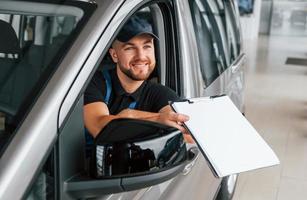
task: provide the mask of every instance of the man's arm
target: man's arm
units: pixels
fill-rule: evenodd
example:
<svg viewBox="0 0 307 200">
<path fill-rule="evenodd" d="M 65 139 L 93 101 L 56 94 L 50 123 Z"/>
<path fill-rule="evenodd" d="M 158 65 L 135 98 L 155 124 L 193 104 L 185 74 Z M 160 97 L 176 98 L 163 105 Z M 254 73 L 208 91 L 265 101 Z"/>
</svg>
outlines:
<svg viewBox="0 0 307 200">
<path fill-rule="evenodd" d="M 108 114 L 110 113 L 106 104 L 102 102 L 95 102 L 93 103 L 92 103 L 84 105 L 83 110 L 83 115 L 85 126 L 89 132 L 95 138 L 105 125 L 111 121 L 111 120 L 116 119 L 116 116 Z"/>
<path fill-rule="evenodd" d="M 118 118 L 130 118 L 147 120 L 157 122 L 171 126 L 177 128 L 183 132 L 185 140 L 190 143 L 195 143 L 191 136 L 182 126 L 182 124 L 189 119 L 186 115 L 175 113 L 169 105 L 165 106 L 161 109 L 160 109 L 159 113 L 155 113 L 142 111 L 129 109 L 124 110 L 117 115 L 110 115 L 107 107 L 105 103 L 99 102 L 88 104 L 84 106 L 84 117 L 85 125 L 94 138 L 96 137 L 100 131 L 105 126 L 112 120 Z"/>
<path fill-rule="evenodd" d="M 159 113 L 148 112 L 130 109 L 126 109 L 117 114 L 121 117 L 131 118 L 140 119 L 156 122 L 164 124 L 170 126 L 174 127 L 182 131 L 186 130 L 181 126 L 183 122 L 188 121 L 189 117 L 185 115 L 177 113 L 175 113 L 169 105 L 167 105 L 160 109 Z"/>
<path fill-rule="evenodd" d="M 164 107 L 157 113 L 148 112 L 136 110 L 128 109 L 123 110 L 119 114 L 115 115 L 110 115 L 108 108 L 106 104 L 102 102 L 94 102 L 84 106 L 84 119 L 85 125 L 94 138 L 98 135 L 98 134 L 111 120 L 119 118 L 130 118 L 147 120 L 157 122 L 171 126 L 177 128 L 185 133 L 185 129 L 181 126 L 183 122 L 187 121 L 189 119 L 188 116 L 174 112 L 169 105 Z"/>
</svg>

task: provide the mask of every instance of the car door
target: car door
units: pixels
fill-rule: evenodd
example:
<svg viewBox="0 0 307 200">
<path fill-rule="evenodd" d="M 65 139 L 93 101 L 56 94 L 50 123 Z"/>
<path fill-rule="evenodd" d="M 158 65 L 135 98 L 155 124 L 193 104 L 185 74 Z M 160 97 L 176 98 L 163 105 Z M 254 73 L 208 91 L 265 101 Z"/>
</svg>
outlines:
<svg viewBox="0 0 307 200">
<path fill-rule="evenodd" d="M 243 73 L 243 65 L 244 55 L 241 49 L 241 44 L 239 24 L 237 14 L 234 10 L 235 8 L 232 1 L 223 1 L 201 0 L 199 1 L 190 1 L 190 5 L 197 42 L 199 65 L 201 72 L 200 74 L 203 81 L 202 96 L 210 96 L 215 95 L 228 94 L 239 109 L 243 109 L 243 88 L 244 84 Z"/>
<path fill-rule="evenodd" d="M 81 166 L 86 167 L 87 157 L 85 161 L 76 157 L 71 157 L 71 152 L 78 156 L 85 157 L 84 152 L 81 147 L 86 145 L 79 139 L 84 137 L 84 127 L 82 115 L 83 99 L 83 93 L 87 84 L 96 70 L 103 65 L 103 59 L 107 53 L 112 41 L 115 37 L 118 30 L 132 14 L 136 12 L 140 9 L 147 10 L 149 5 L 144 6 L 144 2 L 137 0 L 123 3 L 117 2 L 118 8 L 110 20 L 104 22 L 108 24 L 105 30 L 101 29 L 99 30 L 101 37 L 92 43 L 96 44 L 83 66 L 70 89 L 61 107 L 59 114 L 59 124 L 60 136 L 58 146 L 59 151 L 58 158 L 58 162 L 59 176 L 57 181 L 59 186 L 58 191 L 59 195 L 59 199 L 69 199 L 80 198 L 80 196 L 89 197 L 99 199 L 140 199 L 146 197 L 146 199 L 154 199 L 161 194 L 161 188 L 165 188 L 164 183 L 149 187 L 144 187 L 142 189 L 118 192 L 118 186 L 113 186 L 115 181 L 106 182 L 106 187 L 101 189 L 101 184 L 97 183 L 93 180 L 88 180 L 87 186 L 84 184 L 80 183 L 80 187 L 73 183 L 67 183 L 67 179 L 75 174 L 78 174 L 81 169 L 75 166 L 77 162 Z M 97 17 L 96 21 L 102 21 L 104 16 L 105 9 L 99 8 L 100 7 L 104 7 L 107 1 L 98 3 Z M 95 187 L 96 184 L 100 189 L 92 189 L 89 193 L 87 187 Z M 91 29 L 96 27 L 87 27 Z M 159 9 L 157 5 L 155 9 Z M 73 137 L 75 141 L 71 141 Z"/>
<path fill-rule="evenodd" d="M 140 9 L 146 11 L 139 14 L 143 14 L 149 9 L 149 5 L 145 6 L 141 0 L 134 0 L 122 4 L 118 9 L 108 22 L 109 24 L 103 33 L 101 29 L 101 37 L 95 42 L 97 44 L 89 56 L 88 60 L 84 65 L 63 103 L 62 108 L 59 113 L 60 119 L 60 123 L 64 126 L 62 135 L 68 135 L 62 138 L 62 146 L 67 146 L 70 142 L 68 138 L 74 137 L 71 133 L 82 132 L 79 138 L 84 136 L 84 126 L 82 117 L 83 93 L 87 84 L 96 70 L 103 65 L 103 59 L 107 53 L 112 41 L 115 37 L 118 30 L 132 14 L 136 12 Z M 100 189 L 100 192 L 95 192 L 92 194 L 80 194 L 86 196 L 91 196 L 96 199 L 106 199 L 110 200 L 115 199 L 142 199 L 145 195 L 147 199 L 154 199 L 161 194 L 161 187 L 163 190 L 163 183 L 159 185 L 149 187 L 145 187 L 141 189 L 124 192 L 115 192 L 118 188 L 112 188 L 110 182 L 110 187 L 105 189 Z M 66 178 L 79 171 L 71 166 L 67 169 L 66 164 L 68 159 L 68 155 L 71 150 L 61 148 L 66 152 L 67 157 L 60 156 L 60 160 L 62 164 L 60 162 L 60 170 L 63 170 L 63 175 L 59 177 L 60 193 L 60 199 L 65 199 L 72 198 L 69 190 L 65 189 L 65 184 Z M 72 123 L 81 124 L 76 131 L 76 126 L 72 126 L 66 123 Z M 96 20 L 99 21 L 103 19 L 103 15 L 101 13 Z M 81 145 L 79 144 L 69 145 L 72 146 L 85 146 L 85 144 Z M 67 114 L 71 113 L 70 109 L 74 110 L 72 115 L 67 116 Z M 98 2 L 98 7 L 105 4 L 101 2 Z M 78 162 L 78 158 L 72 160 L 74 163 Z M 78 188 L 82 192 L 84 186 Z M 78 154 L 84 156 L 84 153 L 80 152 Z M 74 195 L 79 195 L 74 193 L 73 191 L 73 197 L 77 198 Z M 156 4 L 155 9 L 159 9 Z M 68 117 L 68 121 L 64 120 Z"/>
<path fill-rule="evenodd" d="M 227 31 L 228 45 L 230 57 L 230 66 L 228 70 L 225 71 L 227 78 L 225 89 L 225 93 L 229 96 L 241 112 L 244 113 L 244 89 L 245 85 L 244 81 L 244 72 L 246 56 L 243 50 L 240 25 L 239 20 L 238 9 L 236 6 L 236 2 L 232 1 L 223 1 L 224 5 L 224 11 L 225 15 L 224 24 L 225 28 Z"/>
<path fill-rule="evenodd" d="M 202 88 L 198 88 L 200 96 L 208 96 L 226 94 L 230 97 L 237 107 L 243 114 L 244 110 L 243 94 L 244 84 L 243 68 L 244 62 L 244 55 L 241 48 L 241 37 L 239 23 L 238 14 L 235 10 L 236 8 L 233 1 L 219 1 L 203 0 L 193 1 L 189 1 L 193 22 L 193 28 L 195 31 L 197 52 L 194 53 L 198 56 L 200 72 L 198 74 L 203 81 Z M 230 199 L 233 195 L 236 183 L 237 175 L 227 177 L 223 178 L 218 198 L 224 199 Z"/>
<path fill-rule="evenodd" d="M 191 0 L 189 1 L 191 13 L 193 21 L 193 28 L 195 33 L 196 41 L 196 55 L 198 55 L 197 59 L 199 64 L 198 67 L 200 72 L 197 74 L 202 81 L 202 87 L 198 89 L 199 96 L 206 96 L 219 95 L 224 93 L 225 88 L 226 77 L 222 75 L 227 68 L 229 64 L 228 53 L 227 48 L 224 44 L 226 43 L 226 35 L 223 29 L 221 19 L 215 17 L 215 12 L 217 9 L 216 1 L 207 0 L 203 0 L 195 1 Z"/>
<path fill-rule="evenodd" d="M 156 26 L 159 37 L 159 49 L 158 53 L 160 72 L 160 76 L 161 82 L 170 87 L 182 96 L 188 96 L 189 91 L 193 90 L 192 86 L 186 90 L 182 88 L 181 77 L 178 73 L 186 65 L 183 65 L 181 59 L 185 59 L 185 63 L 192 67 L 194 60 L 188 60 L 193 54 L 187 46 L 187 50 L 179 39 L 184 39 L 187 45 L 186 34 L 192 30 L 181 25 L 192 19 L 185 19 L 179 9 L 184 8 L 188 5 L 185 1 L 162 1 L 157 3 L 143 2 L 135 0 L 124 3 L 114 16 L 109 25 L 104 32 L 93 51 L 89 57 L 88 62 L 86 62 L 62 105 L 59 115 L 60 124 L 71 121 L 70 119 L 66 121 L 67 113 L 72 113 L 75 111 L 69 111 L 71 106 L 78 106 L 81 102 L 82 92 L 94 71 L 98 68 L 110 45 L 107 41 L 112 41 L 118 31 L 118 27 L 124 23 L 130 15 L 136 12 L 141 11 L 140 15 L 144 15 L 147 9 L 152 10 L 154 18 L 153 22 Z M 186 165 L 185 169 L 171 180 L 142 189 L 112 194 L 102 194 L 98 199 L 116 199 L 120 198 L 127 199 L 158 199 L 156 198 L 167 199 L 187 198 L 196 199 L 213 199 L 218 191 L 220 180 L 214 177 L 205 160 L 202 156 L 198 156 Z M 59 129 L 65 130 L 66 125 L 61 125 Z M 186 187 L 189 186 L 189 190 L 194 192 L 186 193 Z M 63 197 L 66 197 L 68 191 L 63 191 Z M 63 182 L 59 184 L 63 189 L 65 185 Z M 67 125 L 67 127 L 76 128 L 76 126 L 71 126 Z M 62 162 L 68 160 L 64 158 Z M 78 122 L 80 131 L 80 124 Z M 73 109 L 79 109 L 76 107 Z"/>
<path fill-rule="evenodd" d="M 111 3 L 101 0 L 97 5 L 92 2 L 62 1 L 58 3 L 26 2 L 1 2 L 1 8 L 13 11 L 13 15 L 25 14 L 27 34 L 27 38 L 32 42 L 24 50 L 31 60 L 30 64 L 38 62 L 38 69 L 41 73 L 39 77 L 40 81 L 32 85 L 34 92 L 27 100 L 27 106 L 23 106 L 21 120 L 10 124 L 8 114 L 15 118 L 16 113 L 3 104 L 1 108 L 1 120 L 5 120 L 4 127 L 1 123 L 1 137 L 2 129 L 10 134 L 11 138 L 5 140 L 1 154 L 0 164 L 1 168 L 0 181 L 0 197 L 4 199 L 73 199 L 81 196 L 100 197 L 104 199 L 116 199 L 149 198 L 156 199 L 167 187 L 170 181 L 166 181 L 182 171 L 181 166 L 175 166 L 176 170 L 170 174 L 160 178 L 155 179 L 156 186 L 147 188 L 143 185 L 138 187 L 144 189 L 112 194 L 122 189 L 115 186 L 117 182 L 105 180 L 104 186 L 92 179 L 75 182 L 70 178 L 80 171 L 85 170 L 86 162 L 84 158 L 84 127 L 82 115 L 83 99 L 83 93 L 87 84 L 94 72 L 99 66 L 118 30 L 128 18 L 149 1 L 125 1 L 118 0 Z M 8 59 L 25 59 L 18 51 L 0 53 L 9 54 Z M 170 59 L 161 56 L 160 65 L 174 63 L 175 55 Z M 152 10 L 168 8 L 171 4 L 159 3 Z M 176 90 L 176 85 L 171 77 L 166 79 L 168 85 Z M 12 30 L 12 23 L 15 17 L 8 16 L 8 26 Z M 40 37 L 37 44 L 33 39 L 33 33 Z M 27 82 L 16 82 L 20 86 L 27 86 Z M 172 10 L 167 9 L 164 14 L 170 11 L 167 16 L 172 15 Z M 160 39 L 167 41 L 168 37 L 161 35 Z M 35 53 L 41 53 L 47 57 L 35 56 Z M 93 193 L 87 193 L 89 185 L 92 189 Z M 31 74 L 30 68 L 22 68 Z M 53 51 L 46 54 L 45 49 Z M 42 58 L 44 62 L 40 63 L 38 58 Z M 56 46 L 48 46 L 56 42 Z M 153 175 L 145 177 L 145 181 Z M 33 17 L 39 16 L 37 21 Z M 37 10 L 31 11 L 34 6 Z M 67 31 L 67 26 L 72 28 Z M 9 67 L 5 62 L 4 67 Z M 12 131 L 10 125 L 14 125 Z M 162 174 L 164 174 L 169 170 L 165 170 Z M 37 51 L 36 47 L 42 49 Z M 22 72 L 17 74 L 23 76 Z M 14 34 L 13 38 L 17 38 Z"/>
<path fill-rule="evenodd" d="M 178 83 L 181 96 L 186 98 L 195 97 L 201 97 L 204 84 L 201 75 L 198 59 L 197 41 L 195 37 L 195 32 L 193 27 L 192 16 L 189 9 L 189 1 L 183 0 L 177 0 L 173 2 L 175 7 L 176 37 L 179 43 L 176 46 L 178 62 L 177 70 L 172 73 L 175 80 L 179 80 Z M 197 159 L 186 168 L 185 172 L 181 176 L 177 176 L 170 184 L 162 195 L 162 199 L 214 199 L 219 190 L 221 179 L 216 178 L 208 166 L 207 162 L 203 156 L 199 155 Z M 203 46 L 203 48 L 207 48 L 207 46 Z"/>
<path fill-rule="evenodd" d="M 173 35 L 176 33 L 173 18 L 175 11 L 171 1 L 164 1 L 151 3 L 147 1 L 134 0 L 122 4 L 97 42 L 97 44 L 89 56 L 87 61 L 76 78 L 62 105 L 59 115 L 59 123 L 60 137 L 59 148 L 63 151 L 60 155 L 59 162 L 60 175 L 58 184 L 59 186 L 60 199 L 64 199 L 78 196 L 82 192 L 82 188 L 71 191 L 65 186 L 67 178 L 79 170 L 65 163 L 72 159 L 68 156 L 70 152 L 77 152 L 78 156 L 83 154 L 72 146 L 81 146 L 77 144 L 72 145 L 68 138 L 73 137 L 73 133 L 78 133 L 80 139 L 80 132 L 84 132 L 82 128 L 83 124 L 80 113 L 82 113 L 80 106 L 82 103 L 82 97 L 86 86 L 94 72 L 101 66 L 111 44 L 110 43 L 115 37 L 119 29 L 131 15 L 137 12 L 141 16 L 148 17 L 148 10 L 152 15 L 152 23 L 155 24 L 156 31 L 159 38 L 159 50 L 157 50 L 158 63 L 160 70 L 155 73 L 160 74 L 157 79 L 179 93 L 180 89 L 176 73 L 173 73 L 177 68 L 179 58 L 177 54 L 178 50 L 174 51 L 173 47 L 178 45 L 175 38 L 180 37 Z M 208 168 L 206 173 L 202 173 L 202 179 L 195 171 L 193 177 L 190 177 L 189 173 L 192 169 L 194 165 L 194 159 L 187 164 L 187 168 L 172 179 L 149 187 L 145 187 L 142 189 L 123 192 L 119 192 L 113 188 L 108 191 L 102 191 L 92 194 L 96 199 L 156 199 L 169 191 L 173 195 L 177 195 L 181 196 L 186 194 L 182 187 L 179 187 L 179 183 L 187 184 L 193 181 L 194 185 L 200 185 L 197 183 L 202 183 L 207 182 L 207 175 L 213 176 L 204 161 L 199 170 Z M 176 193 L 172 192 L 170 185 L 179 189 Z M 206 191 L 198 194 L 199 197 L 207 195 Z M 78 159 L 74 158 L 71 163 L 77 163 Z M 205 189 L 212 190 L 211 182 L 208 182 L 210 187 Z M 217 190 L 218 186 L 217 184 L 214 189 L 214 195 Z M 69 186 L 68 188 L 73 188 L 73 186 Z M 117 194 L 111 191 L 117 191 Z M 75 123 L 79 125 L 71 125 Z M 84 195 L 92 195 L 88 193 Z M 190 195 L 194 200 L 193 195 Z M 198 189 L 192 188 L 196 191 Z"/>
</svg>

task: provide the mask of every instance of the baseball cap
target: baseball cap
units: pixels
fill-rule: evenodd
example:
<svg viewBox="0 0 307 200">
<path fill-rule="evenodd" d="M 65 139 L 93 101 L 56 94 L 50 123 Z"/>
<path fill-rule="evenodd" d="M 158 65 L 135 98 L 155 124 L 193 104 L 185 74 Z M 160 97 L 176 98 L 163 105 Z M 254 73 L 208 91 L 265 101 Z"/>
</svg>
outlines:
<svg viewBox="0 0 307 200">
<path fill-rule="evenodd" d="M 118 35 L 116 39 L 122 42 L 126 42 L 128 41 L 132 38 L 138 35 L 145 34 L 149 34 L 153 36 L 154 38 L 158 39 L 158 37 L 153 33 L 153 29 L 150 23 L 146 20 L 141 18 L 136 15 L 135 15 L 131 17 L 122 28 Z"/>
</svg>

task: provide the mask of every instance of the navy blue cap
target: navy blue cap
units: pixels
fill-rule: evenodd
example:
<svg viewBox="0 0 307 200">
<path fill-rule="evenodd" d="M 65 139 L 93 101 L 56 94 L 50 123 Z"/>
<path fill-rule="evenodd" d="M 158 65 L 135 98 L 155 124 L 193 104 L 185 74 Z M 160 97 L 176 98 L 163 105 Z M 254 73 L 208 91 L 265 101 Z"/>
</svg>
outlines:
<svg viewBox="0 0 307 200">
<path fill-rule="evenodd" d="M 134 37 L 138 35 L 145 34 L 149 34 L 153 36 L 154 38 L 158 39 L 158 37 L 153 33 L 153 29 L 150 23 L 144 19 L 141 18 L 135 15 L 128 20 L 119 33 L 116 39 L 122 42 L 127 42 Z"/>
</svg>

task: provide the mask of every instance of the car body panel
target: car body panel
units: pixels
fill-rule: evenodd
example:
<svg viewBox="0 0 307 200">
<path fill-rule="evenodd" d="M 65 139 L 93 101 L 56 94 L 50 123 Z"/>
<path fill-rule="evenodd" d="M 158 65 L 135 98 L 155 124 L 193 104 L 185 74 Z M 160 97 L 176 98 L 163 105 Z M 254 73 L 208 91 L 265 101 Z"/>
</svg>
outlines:
<svg viewBox="0 0 307 200">
<path fill-rule="evenodd" d="M 193 25 L 191 18 L 191 13 L 185 8 L 189 7 L 188 2 L 184 0 L 176 1 L 176 6 L 178 17 L 178 32 L 180 32 L 180 44 L 181 54 L 180 58 L 182 62 L 180 67 L 182 78 L 182 84 L 183 94 L 186 98 L 190 98 L 200 96 L 200 92 L 204 86 L 200 74 L 201 74 L 198 59 L 198 55 L 196 42 L 194 34 L 194 30 Z"/>
<path fill-rule="evenodd" d="M 160 199 L 191 199 L 195 200 L 212 199 L 216 196 L 219 186 L 221 179 L 217 178 L 212 174 L 211 170 L 208 166 L 207 162 L 201 154 L 197 160 L 196 159 L 194 165 L 189 174 L 182 174 L 175 178 L 168 187 L 166 191 L 162 195 Z"/>
<path fill-rule="evenodd" d="M 152 1 L 133 0 L 97 1 L 97 8 L 62 61 L 60 65 L 37 100 L 6 149 L 0 160 L 0 197 L 4 199 L 20 199 L 24 197 L 37 176 L 57 140 L 76 104 L 80 103 L 78 99 L 82 98 L 85 86 L 93 75 L 106 51 L 108 46 L 117 33 L 118 29 L 127 18 L 141 6 Z M 243 54 L 226 70 L 214 81 L 209 85 L 205 85 L 201 75 L 197 46 L 191 14 L 188 9 L 189 5 L 188 0 L 174 0 L 174 11 L 178 28 L 177 32 L 179 39 L 179 63 L 181 96 L 187 98 L 215 95 L 225 93 L 229 95 L 238 107 L 242 110 L 244 100 L 240 99 L 243 95 Z M 221 179 L 214 177 L 203 156 L 199 155 L 196 159 L 187 165 L 185 170 L 174 178 L 160 184 L 138 190 L 101 196 L 96 199 L 178 199 L 182 198 L 199 199 L 214 199 L 220 187 Z M 226 43 L 226 35 L 221 35 L 222 43 Z M 218 20 L 217 25 L 222 26 L 222 21 Z M 223 46 L 224 50 L 227 56 L 227 48 Z"/>
<path fill-rule="evenodd" d="M 241 46 L 239 46 L 235 48 L 237 56 L 231 63 L 226 65 L 227 67 L 219 76 L 217 79 L 212 82 L 209 86 L 204 89 L 203 96 L 209 96 L 216 95 L 227 94 L 242 113 L 244 112 L 244 101 L 243 97 L 244 87 L 244 75 L 245 55 L 242 51 Z M 234 14 L 231 21 L 232 23 L 232 28 L 236 30 L 233 34 L 236 36 L 235 41 L 240 44 L 242 43 L 240 35 L 240 28 L 238 23 L 236 23 L 237 18 L 235 18 L 237 10 L 234 9 L 235 7 L 233 3 L 230 0 L 229 3 L 232 8 L 232 14 Z M 227 60 L 231 60 L 229 56 L 230 52 L 226 49 L 225 35 L 221 36 L 223 45 L 225 54 L 228 55 L 225 59 Z M 225 28 L 222 24 L 221 20 L 218 18 L 216 18 L 219 31 L 220 32 L 225 33 Z M 213 12 L 218 12 L 216 7 L 211 1 L 211 5 L 213 8 Z M 210 5 L 210 1 L 209 2 Z"/>
</svg>

